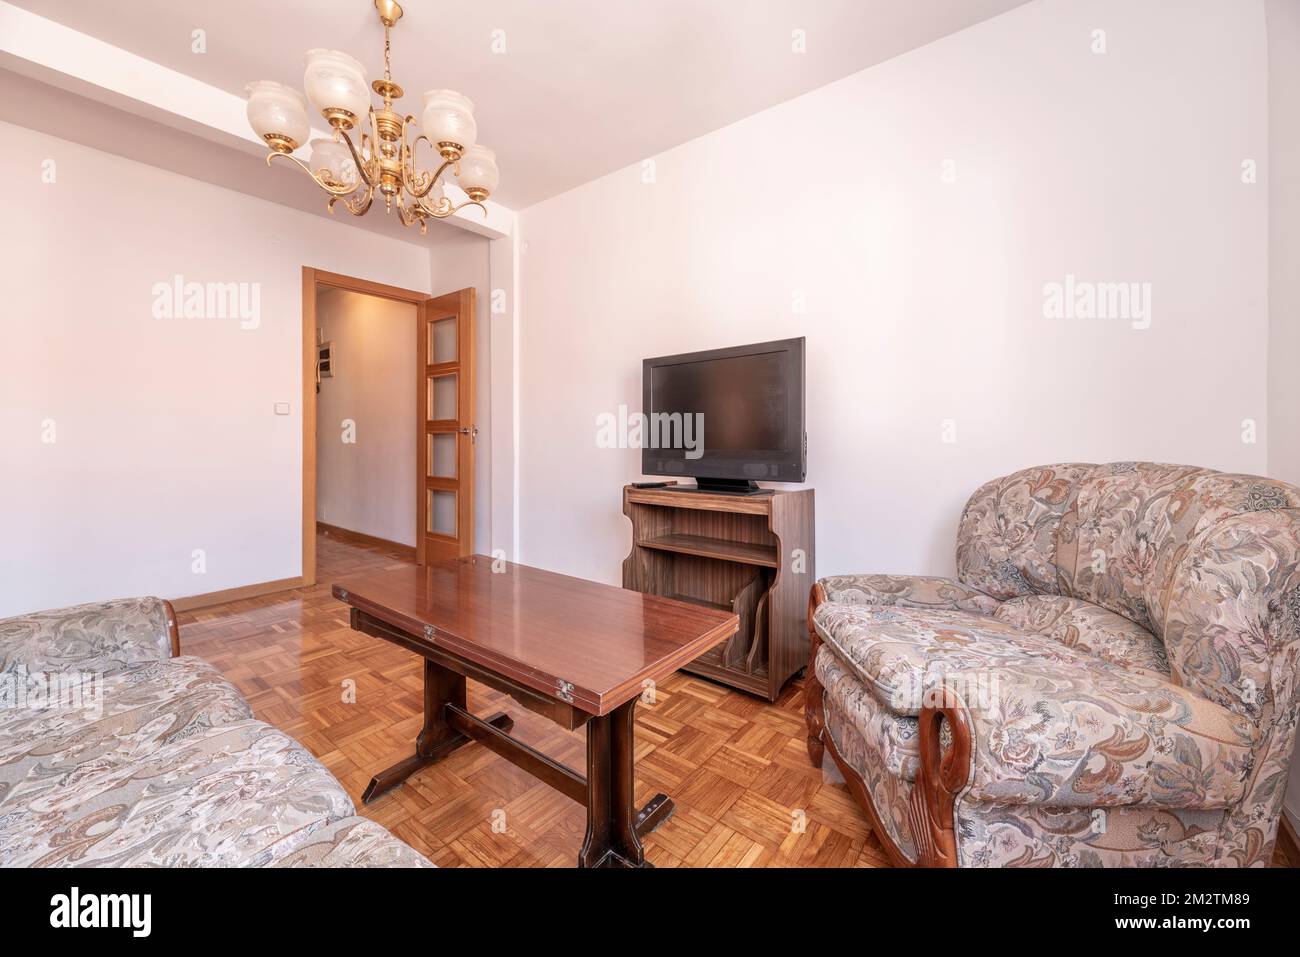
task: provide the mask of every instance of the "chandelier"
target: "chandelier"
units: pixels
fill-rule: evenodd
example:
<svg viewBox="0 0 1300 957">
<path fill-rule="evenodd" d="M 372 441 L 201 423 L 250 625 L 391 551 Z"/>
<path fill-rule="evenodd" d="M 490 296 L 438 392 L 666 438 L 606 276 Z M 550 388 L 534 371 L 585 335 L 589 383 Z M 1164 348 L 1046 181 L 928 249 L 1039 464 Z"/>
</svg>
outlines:
<svg viewBox="0 0 1300 957">
<path fill-rule="evenodd" d="M 472 204 L 486 212 L 483 202 L 497 188 L 499 174 L 493 151 L 477 143 L 472 101 L 452 90 L 426 91 L 419 128 L 414 116 L 393 111 L 393 101 L 403 97 L 403 88 L 392 81 L 390 65 L 390 31 L 404 12 L 395 0 L 374 0 L 384 31 L 384 76 L 370 87 L 384 102 L 378 110 L 372 105 L 363 65 L 345 52 L 311 49 L 304 57 L 306 98 L 294 88 L 267 79 L 249 84 L 247 114 L 251 127 L 268 144 L 267 164 L 280 157 L 300 167 L 327 194 L 330 213 L 340 198 L 350 213 L 359 217 L 368 213 L 378 191 L 389 214 L 395 206 L 403 226 L 418 224 L 423 235 L 429 218 L 443 219 Z M 309 135 L 308 99 L 333 129 L 332 139 L 312 139 L 307 163 L 292 155 Z M 469 200 L 455 206 L 444 193 L 440 180 L 449 167 Z M 418 167 L 415 152 L 421 140 L 442 160 L 434 173 Z"/>
</svg>

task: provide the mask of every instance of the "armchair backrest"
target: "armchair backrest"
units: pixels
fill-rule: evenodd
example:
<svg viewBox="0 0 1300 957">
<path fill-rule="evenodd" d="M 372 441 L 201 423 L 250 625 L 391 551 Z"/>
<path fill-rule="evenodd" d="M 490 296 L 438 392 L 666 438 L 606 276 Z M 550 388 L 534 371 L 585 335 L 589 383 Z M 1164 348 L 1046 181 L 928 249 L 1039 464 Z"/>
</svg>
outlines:
<svg viewBox="0 0 1300 957">
<path fill-rule="evenodd" d="M 1104 465 L 1066 464 L 1027 469 L 984 484 L 969 500 L 959 526 L 957 548 L 958 577 L 965 583 L 1002 599 L 1030 594 L 1057 594 L 1094 602 L 1151 630 L 1164 642 L 1175 680 L 1226 707 L 1259 720 L 1272 699 L 1288 707 L 1295 691 L 1296 651 L 1300 623 L 1300 489 L 1274 480 L 1183 466 L 1125 462 Z"/>
</svg>

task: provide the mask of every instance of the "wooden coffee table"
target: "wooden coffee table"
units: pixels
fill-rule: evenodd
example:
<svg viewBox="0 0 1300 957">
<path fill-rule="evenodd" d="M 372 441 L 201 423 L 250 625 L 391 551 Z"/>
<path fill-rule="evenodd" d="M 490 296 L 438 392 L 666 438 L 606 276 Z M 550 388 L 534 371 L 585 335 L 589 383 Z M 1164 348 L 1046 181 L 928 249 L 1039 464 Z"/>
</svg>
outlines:
<svg viewBox="0 0 1300 957">
<path fill-rule="evenodd" d="M 361 800 L 366 803 L 473 739 L 588 808 L 586 834 L 578 859 L 579 866 L 647 866 L 639 839 L 672 815 L 673 801 L 661 793 L 638 811 L 634 810 L 634 710 L 645 688 L 669 675 L 738 630 L 738 616 L 725 611 L 605 585 L 482 556 L 366 574 L 333 584 L 332 595 L 351 606 L 351 627 L 400 646 L 424 657 L 424 722 L 412 756 L 373 777 Z M 587 727 L 587 766 L 585 776 L 509 735 L 514 722 L 502 712 L 481 719 L 466 711 L 467 677 L 507 694 L 523 707 L 570 729 Z"/>
</svg>

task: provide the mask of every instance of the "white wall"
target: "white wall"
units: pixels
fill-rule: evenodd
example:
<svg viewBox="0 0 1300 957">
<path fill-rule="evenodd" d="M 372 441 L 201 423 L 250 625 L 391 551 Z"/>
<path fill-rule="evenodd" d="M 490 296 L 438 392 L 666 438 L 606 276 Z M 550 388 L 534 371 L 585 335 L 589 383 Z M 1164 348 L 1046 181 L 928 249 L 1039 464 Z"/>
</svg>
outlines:
<svg viewBox="0 0 1300 957">
<path fill-rule="evenodd" d="M 817 572 L 952 573 L 956 520 L 967 497 L 983 480 L 1026 466 L 1062 460 L 1154 459 L 1263 473 L 1265 469 L 1267 193 L 1240 183 L 1240 161 L 1267 153 L 1267 78 L 1262 0 L 1229 4 L 1202 0 L 1170 5 L 1119 0 L 1041 0 L 659 155 L 649 184 L 644 166 L 628 168 L 522 212 L 520 547 L 526 562 L 615 583 L 631 537 L 620 507 L 620 485 L 639 475 L 639 453 L 596 448 L 596 416 L 625 404 L 638 409 L 642 357 L 801 335 L 808 339 L 809 484 L 817 489 Z M 1069 275 L 1091 281 L 1152 283 L 1152 325 L 1137 331 L 1127 321 L 1044 319 L 1043 285 Z M 1242 443 L 1242 419 L 1256 419 L 1260 443 Z M 1092 53 L 1093 29 L 1105 29 L 1106 53 Z M 941 442 L 944 420 L 953 421 L 957 443 Z"/>
<path fill-rule="evenodd" d="M 1269 200 L 1269 311 L 1270 315 L 1269 390 L 1270 427 L 1268 449 L 1270 475 L 1300 485 L 1300 355 L 1300 3 L 1295 0 L 1267 0 L 1269 84 L 1269 152 L 1264 176 Z"/>
<path fill-rule="evenodd" d="M 301 574 L 301 269 L 304 264 L 414 289 L 429 288 L 430 250 L 246 196 L 18 127 L 0 124 L 0 180 L 9 184 L 0 247 L 4 368 L 0 388 L 0 615 L 122 595 L 186 596 Z M 260 284 L 260 323 L 245 330 L 236 319 L 154 319 L 154 285 L 178 274 L 189 281 Z M 41 440 L 47 419 L 54 424 L 54 443 Z M 204 552 L 206 573 L 192 571 L 199 549 Z M 291 415 L 274 415 L 276 402 L 290 403 Z M 51 161 L 55 182 L 42 181 Z"/>
<path fill-rule="evenodd" d="M 416 546 L 416 483 L 417 307 L 413 304 L 337 289 L 322 289 L 317 296 L 317 324 L 324 338 L 330 342 L 333 376 L 322 377 L 317 408 L 317 519 L 330 525 L 412 546 Z"/>
<path fill-rule="evenodd" d="M 1295 0 L 1267 0 L 1269 87 L 1269 150 L 1265 176 L 1269 199 L 1269 298 L 1270 330 L 1268 375 L 1270 422 L 1268 451 L 1270 475 L 1300 485 L 1300 377 L 1295 373 L 1300 364 L 1300 222 L 1300 3 Z M 1300 827 L 1300 760 L 1292 760 L 1286 805 L 1293 823 Z"/>
<path fill-rule="evenodd" d="M 520 275 L 520 239 L 516 229 L 510 236 L 489 243 L 490 291 L 497 303 L 489 308 L 491 353 L 490 390 L 492 430 L 491 443 L 492 482 L 491 551 L 517 561 L 518 441 L 517 423 L 519 392 L 518 386 L 520 307 L 519 287 Z"/>
</svg>

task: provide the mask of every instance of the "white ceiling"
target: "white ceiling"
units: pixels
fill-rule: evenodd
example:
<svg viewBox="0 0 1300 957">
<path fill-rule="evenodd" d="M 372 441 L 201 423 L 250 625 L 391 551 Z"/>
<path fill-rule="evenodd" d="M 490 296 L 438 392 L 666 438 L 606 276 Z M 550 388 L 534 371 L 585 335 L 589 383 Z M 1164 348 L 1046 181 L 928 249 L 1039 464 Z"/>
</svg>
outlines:
<svg viewBox="0 0 1300 957">
<path fill-rule="evenodd" d="M 496 150 L 503 180 L 494 199 L 517 210 L 1022 4 L 1026 0 L 458 0 L 406 0 L 405 15 L 393 32 L 393 74 L 407 91 L 401 107 L 418 115 L 422 91 L 436 87 L 457 89 L 475 101 L 480 141 Z M 12 0 L 16 5 L 240 96 L 252 79 L 276 79 L 301 88 L 303 51 L 315 47 L 342 49 L 363 61 L 373 78 L 382 75 L 382 28 L 370 0 Z M 197 27 L 206 31 L 206 53 L 191 52 L 191 34 Z M 807 53 L 792 53 L 792 31 L 804 30 Z M 506 53 L 492 52 L 496 30 L 504 31 Z"/>
</svg>

